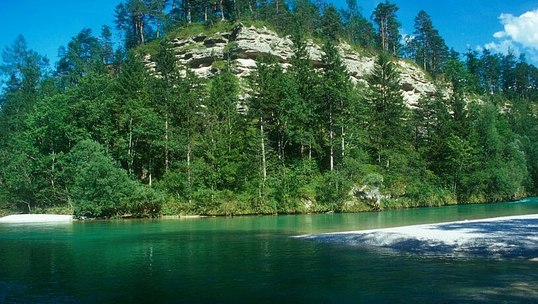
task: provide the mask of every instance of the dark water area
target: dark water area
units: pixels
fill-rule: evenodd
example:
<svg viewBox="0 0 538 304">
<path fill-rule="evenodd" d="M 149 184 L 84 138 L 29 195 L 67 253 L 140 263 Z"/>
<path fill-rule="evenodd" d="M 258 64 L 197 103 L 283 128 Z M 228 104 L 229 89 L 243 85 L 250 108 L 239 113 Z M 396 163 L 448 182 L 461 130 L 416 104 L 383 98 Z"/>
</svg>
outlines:
<svg viewBox="0 0 538 304">
<path fill-rule="evenodd" d="M 331 214 L 263 217 L 213 218 L 180 220 L 83 221 L 66 224 L 0 224 L 0 303 L 299 303 L 538 303 L 538 262 L 516 259 L 468 258 L 414 254 L 403 254 L 348 245 L 306 241 L 290 237 L 302 234 L 383 228 L 409 225 L 538 213 L 538 199 L 532 198 L 513 203 L 444 207 L 355 214 Z"/>
</svg>

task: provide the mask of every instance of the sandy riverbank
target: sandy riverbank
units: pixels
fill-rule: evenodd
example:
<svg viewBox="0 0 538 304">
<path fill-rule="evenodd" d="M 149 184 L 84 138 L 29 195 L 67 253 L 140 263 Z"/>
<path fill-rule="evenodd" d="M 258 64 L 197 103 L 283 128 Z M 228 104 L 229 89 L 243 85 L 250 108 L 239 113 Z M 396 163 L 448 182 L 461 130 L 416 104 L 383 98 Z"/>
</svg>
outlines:
<svg viewBox="0 0 538 304">
<path fill-rule="evenodd" d="M 21 214 L 19 215 L 11 215 L 0 218 L 0 223 L 39 223 L 60 222 L 69 222 L 73 220 L 73 215 L 64 215 L 42 214 Z"/>
<path fill-rule="evenodd" d="M 390 249 L 398 251 L 423 254 L 436 254 L 458 256 L 474 255 L 496 257 L 517 257 L 535 260 L 538 256 L 538 215 L 512 216 L 479 220 L 399 227 L 385 229 L 356 231 L 299 236 L 299 238 L 314 240 L 324 242 L 342 243 L 368 247 Z"/>
</svg>

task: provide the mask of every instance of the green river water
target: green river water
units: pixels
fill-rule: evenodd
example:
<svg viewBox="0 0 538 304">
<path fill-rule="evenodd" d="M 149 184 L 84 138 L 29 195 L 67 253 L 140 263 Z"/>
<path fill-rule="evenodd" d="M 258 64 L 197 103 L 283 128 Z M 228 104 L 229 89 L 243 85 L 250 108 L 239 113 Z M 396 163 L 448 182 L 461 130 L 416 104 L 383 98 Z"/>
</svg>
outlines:
<svg viewBox="0 0 538 304">
<path fill-rule="evenodd" d="M 321 243 L 290 237 L 301 234 L 369 229 L 492 217 L 538 213 L 538 199 L 533 198 L 514 203 L 444 207 L 355 214 L 334 214 L 166 220 L 85 221 L 66 224 L 0 224 L 0 303 L 327 303 L 538 303 L 538 262 L 516 259 L 463 258 L 397 253 L 342 244 Z"/>
</svg>

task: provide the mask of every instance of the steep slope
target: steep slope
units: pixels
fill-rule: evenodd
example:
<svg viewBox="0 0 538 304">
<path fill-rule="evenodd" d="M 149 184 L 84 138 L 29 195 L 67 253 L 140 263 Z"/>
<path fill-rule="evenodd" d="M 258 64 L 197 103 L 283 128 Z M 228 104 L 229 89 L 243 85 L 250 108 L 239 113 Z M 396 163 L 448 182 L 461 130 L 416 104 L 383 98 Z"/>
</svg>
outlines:
<svg viewBox="0 0 538 304">
<path fill-rule="evenodd" d="M 289 36 L 281 37 L 275 32 L 264 27 L 246 26 L 240 24 L 234 27 L 232 31 L 216 32 L 212 34 L 200 34 L 186 38 L 177 38 L 170 40 L 176 51 L 176 56 L 180 62 L 194 71 L 196 75 L 205 78 L 213 76 L 224 64 L 224 60 L 230 59 L 236 75 L 241 78 L 248 77 L 255 68 L 257 58 L 272 55 L 286 68 L 290 64 L 293 54 L 293 43 Z M 398 65 L 401 75 L 401 91 L 407 104 L 412 108 L 421 97 L 434 95 L 437 89 L 433 83 L 421 69 L 415 65 L 404 60 L 399 60 Z M 338 47 L 343 60 L 353 81 L 367 85 L 366 80 L 374 65 L 375 57 L 362 54 L 347 43 L 341 43 Z M 323 53 L 320 46 L 309 39 L 308 44 L 309 53 L 314 66 L 320 67 Z M 153 70 L 156 64 L 148 53 L 144 58 L 148 67 Z"/>
</svg>

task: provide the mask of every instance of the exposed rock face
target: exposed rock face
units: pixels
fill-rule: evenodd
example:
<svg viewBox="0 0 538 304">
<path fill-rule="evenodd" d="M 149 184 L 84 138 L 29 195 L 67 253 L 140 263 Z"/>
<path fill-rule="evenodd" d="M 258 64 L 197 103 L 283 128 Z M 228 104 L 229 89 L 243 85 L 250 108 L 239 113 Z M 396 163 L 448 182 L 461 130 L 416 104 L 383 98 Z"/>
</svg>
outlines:
<svg viewBox="0 0 538 304">
<path fill-rule="evenodd" d="M 176 56 L 182 64 L 189 66 L 198 76 L 206 78 L 215 75 L 224 64 L 223 60 L 230 60 L 235 72 L 238 77 L 243 78 L 249 76 L 255 70 L 257 58 L 273 55 L 286 69 L 290 64 L 293 54 L 293 43 L 289 36 L 281 37 L 276 33 L 266 28 L 247 27 L 240 24 L 231 32 L 223 32 L 215 33 L 209 36 L 203 34 L 185 39 L 175 39 L 171 41 L 176 51 Z M 403 60 L 398 60 L 398 66 L 401 73 L 402 95 L 409 106 L 413 108 L 421 97 L 434 95 L 437 91 L 434 85 L 418 67 Z M 363 55 L 344 42 L 338 46 L 341 55 L 353 82 L 366 84 L 366 79 L 373 69 L 375 58 Z M 320 46 L 309 40 L 307 44 L 310 57 L 315 67 L 320 67 L 323 53 Z M 156 64 L 151 60 L 151 56 L 147 55 L 145 59 L 147 66 L 153 70 Z"/>
<path fill-rule="evenodd" d="M 356 200 L 364 201 L 368 205 L 375 210 L 381 210 L 381 200 L 388 197 L 382 194 L 378 187 L 374 187 L 366 185 L 364 185 L 359 188 L 357 186 L 353 186 L 349 193 L 348 192 L 348 197 L 353 198 L 345 203 L 349 206 L 353 206 Z"/>
</svg>

